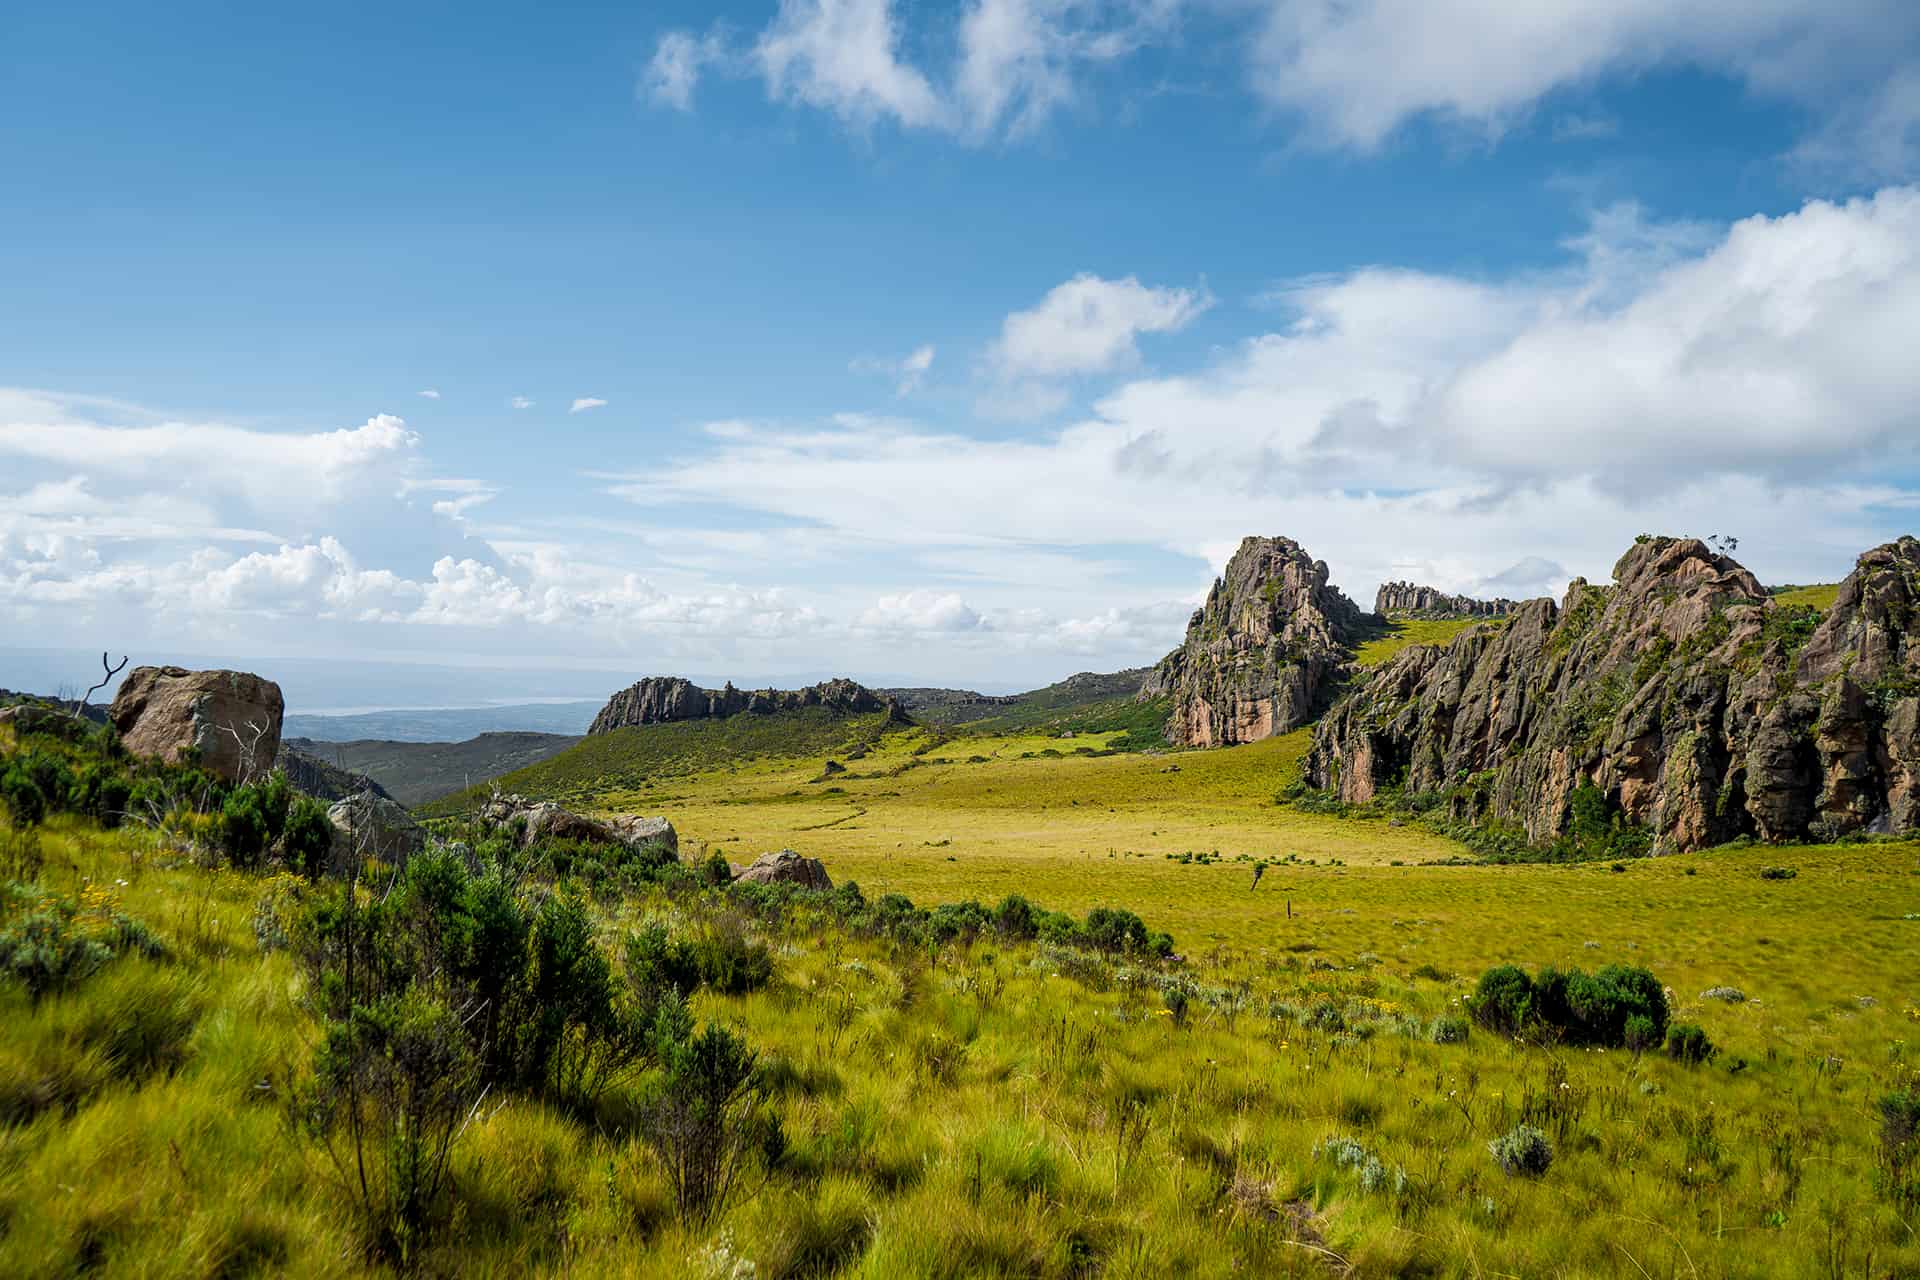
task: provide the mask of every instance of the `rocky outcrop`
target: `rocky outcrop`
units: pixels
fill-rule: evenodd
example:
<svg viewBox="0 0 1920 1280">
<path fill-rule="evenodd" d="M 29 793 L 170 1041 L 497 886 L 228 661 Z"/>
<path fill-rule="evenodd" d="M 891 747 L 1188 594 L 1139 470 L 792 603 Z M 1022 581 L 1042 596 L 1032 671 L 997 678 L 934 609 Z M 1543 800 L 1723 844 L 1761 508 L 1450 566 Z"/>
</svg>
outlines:
<svg viewBox="0 0 1920 1280">
<path fill-rule="evenodd" d="M 1141 701 L 1165 696 L 1173 705 L 1166 736 L 1174 744 L 1204 747 L 1250 742 L 1290 730 L 1312 719 L 1327 705 L 1351 649 L 1366 632 L 1369 616 L 1328 582 L 1328 568 L 1290 539 L 1250 537 L 1243 540 L 1201 609 L 1192 614 L 1184 644 L 1160 662 L 1139 692 Z"/>
<path fill-rule="evenodd" d="M 751 864 L 739 873 L 737 878 L 739 882 L 764 884 L 791 883 L 805 889 L 824 891 L 831 890 L 833 885 L 821 860 L 805 857 L 789 849 L 761 855 Z"/>
<path fill-rule="evenodd" d="M 342 768 L 308 751 L 283 742 L 275 761 L 275 767 L 285 773 L 289 783 L 296 789 L 320 800 L 337 801 L 365 791 L 390 800 L 394 798 L 388 791 L 366 775 Z"/>
<path fill-rule="evenodd" d="M 330 807 L 327 815 L 335 830 L 330 869 L 334 874 L 343 874 L 369 857 L 399 869 L 426 846 L 426 832 L 407 810 L 389 798 L 371 791 L 366 791 L 339 801 Z"/>
<path fill-rule="evenodd" d="M 1825 615 L 1774 601 L 1747 570 L 1696 540 L 1646 537 L 1618 561 L 1611 587 L 1574 581 L 1563 602 L 1527 601 L 1504 628 L 1473 627 L 1444 647 L 1420 646 L 1402 651 L 1349 693 L 1319 724 L 1304 767 L 1307 782 L 1363 803 L 1385 786 L 1441 795 L 1455 818 L 1516 823 L 1537 843 L 1567 831 L 1575 791 L 1591 784 L 1621 819 L 1652 831 L 1656 852 L 1682 851 L 1749 835 L 1765 840 L 1831 838 L 1853 832 L 1910 832 L 1920 826 L 1920 542 L 1907 537 L 1864 554 Z"/>
<path fill-rule="evenodd" d="M 656 845 L 678 857 L 677 833 L 665 818 L 629 815 L 603 821 L 572 812 L 552 802 L 535 802 L 514 794 L 494 795 L 481 809 L 483 819 L 495 825 L 521 824 L 521 843 L 523 847 L 548 838 L 599 844 L 619 844 L 635 850 Z"/>
<path fill-rule="evenodd" d="M 680 677 L 649 677 L 615 694 L 591 723 L 590 736 L 626 727 L 711 718 L 724 718 L 743 713 L 767 714 L 819 707 L 850 716 L 885 712 L 893 722 L 911 723 L 897 701 L 842 677 L 798 690 L 739 690 L 729 683 L 719 690 L 703 689 Z"/>
<path fill-rule="evenodd" d="M 130 752 L 177 762 L 187 753 L 196 752 L 203 768 L 230 780 L 241 781 L 262 775 L 273 767 L 279 748 L 284 702 L 279 685 L 252 674 L 226 670 L 191 671 L 177 667 L 139 667 L 127 675 L 107 713 Z"/>
<path fill-rule="evenodd" d="M 1375 612 L 1385 617 L 1417 617 L 1447 619 L 1504 617 L 1519 611 L 1519 602 L 1503 598 L 1486 600 L 1446 593 L 1432 587 L 1397 581 L 1382 585 L 1376 593 Z"/>
</svg>

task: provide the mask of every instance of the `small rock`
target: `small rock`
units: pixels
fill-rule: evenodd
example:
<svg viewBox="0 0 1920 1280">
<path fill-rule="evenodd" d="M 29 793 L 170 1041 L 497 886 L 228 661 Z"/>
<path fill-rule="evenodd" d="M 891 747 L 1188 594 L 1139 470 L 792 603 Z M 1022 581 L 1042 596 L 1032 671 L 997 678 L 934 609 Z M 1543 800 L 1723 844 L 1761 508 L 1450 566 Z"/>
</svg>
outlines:
<svg viewBox="0 0 1920 1280">
<path fill-rule="evenodd" d="M 1747 998 L 1743 991 L 1737 988 L 1729 986 L 1715 986 L 1703 992 L 1701 998 L 1732 1003 L 1739 1003 L 1746 1002 Z"/>
</svg>

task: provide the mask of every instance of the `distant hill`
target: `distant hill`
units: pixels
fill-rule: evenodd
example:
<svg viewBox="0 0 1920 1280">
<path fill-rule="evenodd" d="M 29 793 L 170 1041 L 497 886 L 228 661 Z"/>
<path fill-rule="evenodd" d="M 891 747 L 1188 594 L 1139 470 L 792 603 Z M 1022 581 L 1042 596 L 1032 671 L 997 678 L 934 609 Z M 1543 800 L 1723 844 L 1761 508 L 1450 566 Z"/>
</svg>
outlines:
<svg viewBox="0 0 1920 1280">
<path fill-rule="evenodd" d="M 1009 723 L 1025 723 L 1039 717 L 1108 700 L 1134 698 L 1151 668 L 1136 668 L 1113 673 L 1082 672 L 1042 688 L 1014 695 L 988 695 L 968 690 L 940 688 L 893 688 L 876 691 L 892 697 L 918 720 L 933 724 L 955 725 L 991 719 Z"/>
<path fill-rule="evenodd" d="M 460 743 L 480 735 L 496 733 L 525 733 L 576 736 L 584 734 L 601 704 L 594 701 L 572 701 L 560 703 L 538 703 L 469 708 L 429 709 L 403 709 L 341 715 L 302 713 L 287 714 L 283 728 L 284 735 L 332 743 L 382 741 L 448 745 Z"/>
<path fill-rule="evenodd" d="M 901 727 L 888 711 L 851 715 L 818 705 L 771 713 L 742 712 L 726 718 L 701 718 L 618 728 L 581 739 L 552 757 L 495 778 L 495 786 L 539 799 L 578 801 L 612 790 L 632 790 L 664 779 L 764 758 L 857 756 L 889 729 Z M 477 786 L 445 796 L 423 808 L 428 815 L 466 812 L 484 799 L 488 787 Z"/>
<path fill-rule="evenodd" d="M 415 806 L 553 757 L 578 742 L 578 736 L 535 733 L 486 733 L 462 742 L 419 742 L 376 740 L 344 742 L 320 742 L 302 738 L 290 739 L 287 746 L 301 755 L 370 777 L 402 804 Z"/>
</svg>

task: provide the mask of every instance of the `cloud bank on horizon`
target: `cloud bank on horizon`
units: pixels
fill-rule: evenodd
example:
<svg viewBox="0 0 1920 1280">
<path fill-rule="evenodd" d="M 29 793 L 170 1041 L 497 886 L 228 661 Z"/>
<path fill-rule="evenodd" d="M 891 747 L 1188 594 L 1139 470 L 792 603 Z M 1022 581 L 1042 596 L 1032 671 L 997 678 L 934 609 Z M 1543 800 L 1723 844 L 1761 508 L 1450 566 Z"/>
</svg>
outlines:
<svg viewBox="0 0 1920 1280">
<path fill-rule="evenodd" d="M 1798 195 L 1732 216 L 1635 200 L 1630 176 L 1542 182 L 1577 214 L 1575 228 L 1453 262 L 1395 248 L 1264 273 L 1258 246 L 1203 235 L 1177 194 L 1141 195 L 1186 236 L 1178 270 L 1148 250 L 1122 262 L 1091 226 L 1086 257 L 1026 264 L 1024 289 L 983 288 L 965 259 L 902 266 L 902 287 L 935 291 L 917 329 L 822 298 L 785 338 L 810 371 L 784 378 L 744 346 L 709 398 L 664 420 L 608 366 L 514 370 L 509 337 L 469 369 L 423 366 L 346 422 L 249 402 L 214 412 L 167 412 L 1 361 L 0 474 L 0 618 L 16 644 L 498 657 L 771 672 L 832 669 L 939 680 L 1048 678 L 1157 659 L 1241 535 L 1282 533 L 1304 543 L 1364 605 L 1388 578 L 1489 595 L 1557 594 L 1572 576 L 1603 577 L 1635 532 L 1739 533 L 1747 561 L 1769 582 L 1833 580 L 1866 548 L 1920 521 L 1920 14 L 1886 0 L 1766 0 L 1732 15 L 1638 0 L 1581 0 L 1546 18 L 1537 6 L 1465 0 L 1277 0 L 1235 7 L 1164 0 L 974 0 L 950 24 L 885 0 L 786 0 L 652 32 L 638 115 L 690 130 L 793 129 L 837 136 L 847 164 L 885 169 L 891 149 L 943 149 L 984 173 L 1040 149 L 1067 156 L 1209 77 L 1208 108 L 1262 139 L 1266 166 L 1325 152 L 1390 179 L 1418 151 L 1465 176 L 1512 148 L 1631 143 L 1638 100 L 1659 77 L 1687 76 L 1780 127 L 1728 140 Z M 828 406 L 785 414 L 756 407 L 824 378 Z M 940 196 L 907 193 L 888 217 L 942 218 Z M 688 321 L 687 352 L 727 333 Z M 1245 175 L 1223 158 L 1216 179 L 1228 198 Z M 670 364 L 680 334 L 649 337 Z M 481 390 L 505 366 L 518 388 Z"/>
</svg>

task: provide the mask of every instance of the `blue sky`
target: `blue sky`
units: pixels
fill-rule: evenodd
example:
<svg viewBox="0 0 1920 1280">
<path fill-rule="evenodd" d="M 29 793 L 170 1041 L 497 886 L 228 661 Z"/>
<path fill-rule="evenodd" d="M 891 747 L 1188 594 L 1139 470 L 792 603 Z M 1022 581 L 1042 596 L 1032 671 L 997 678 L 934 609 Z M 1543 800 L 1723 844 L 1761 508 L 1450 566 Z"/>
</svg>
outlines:
<svg viewBox="0 0 1920 1280">
<path fill-rule="evenodd" d="M 1638 531 L 1732 532 L 1764 580 L 1835 579 L 1866 546 L 1915 526 L 1920 360 L 1920 12 L 1901 0 L 1674 5 L 1642 0 L 970 0 L 957 5 L 793 0 L 746 5 L 356 6 L 299 14 L 277 7 L 12 4 L 0 20 L 0 533 L 0 644 L 175 654 L 365 658 L 769 678 L 833 673 L 1007 687 L 1156 659 L 1242 534 L 1296 536 L 1363 602 L 1389 576 L 1509 595 L 1559 591 L 1574 574 L 1600 579 Z"/>
</svg>

